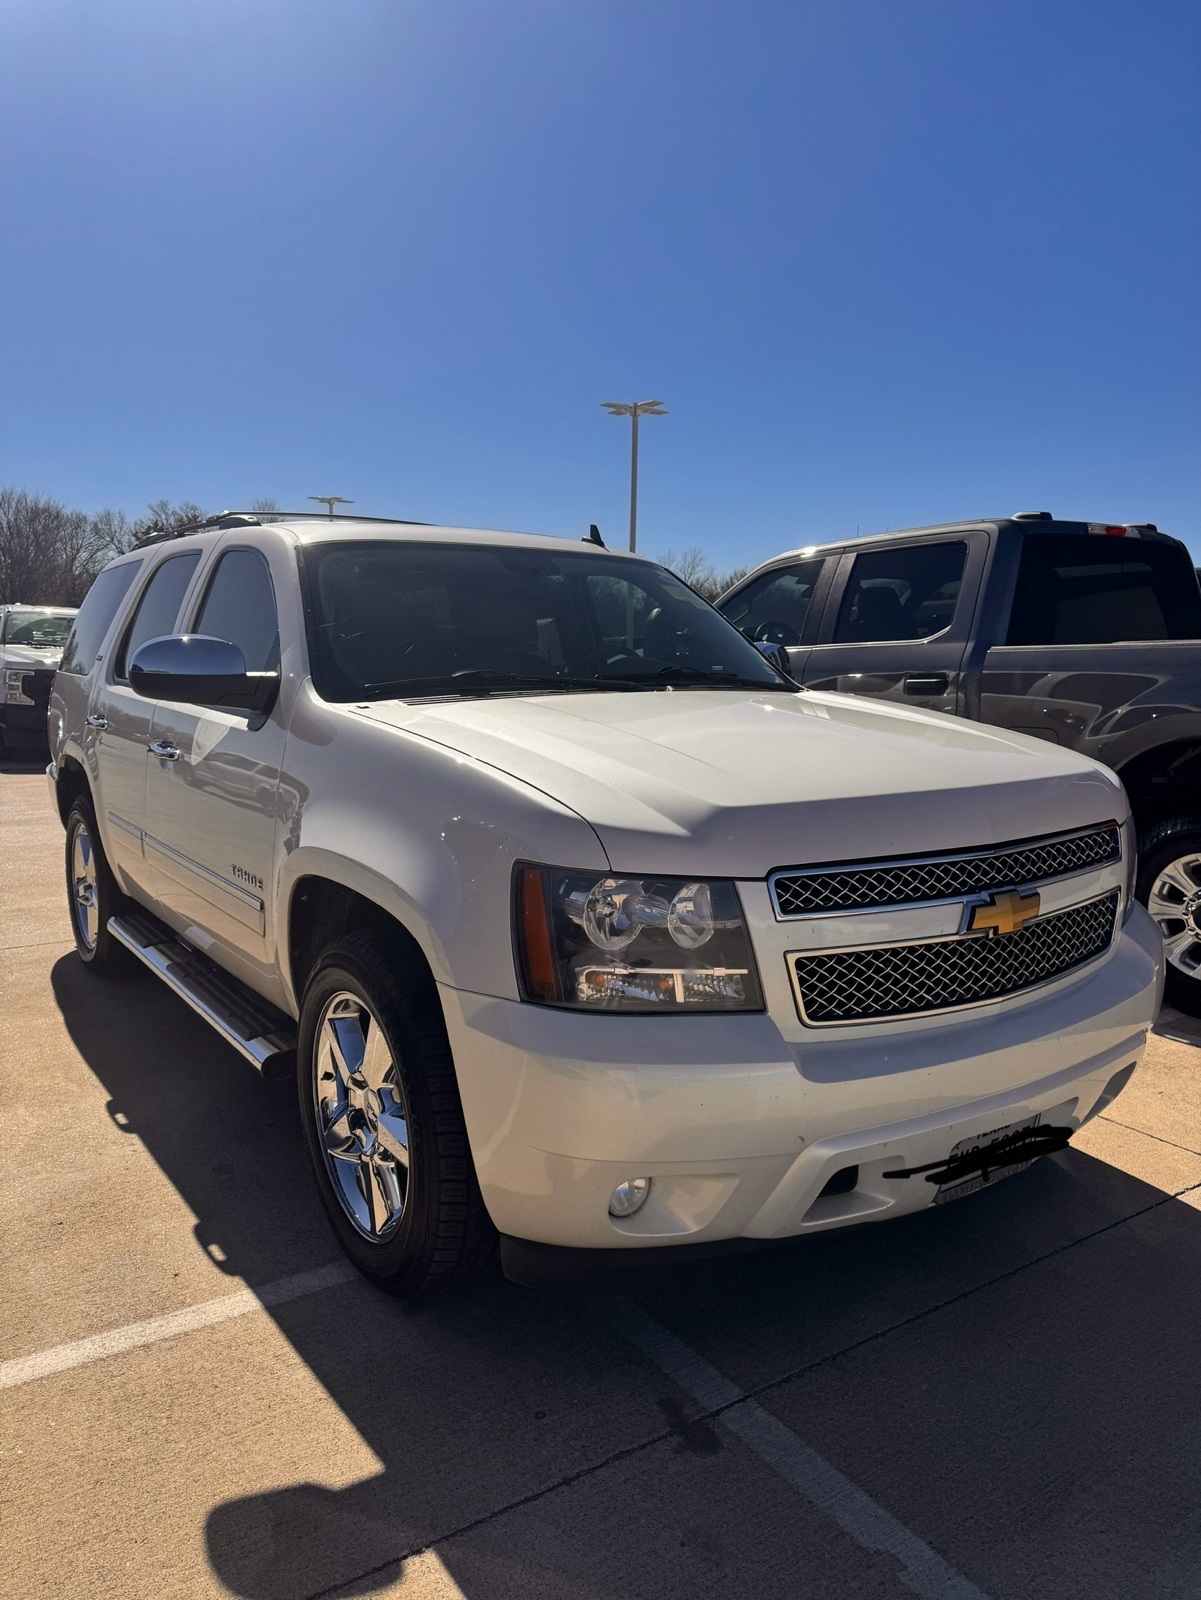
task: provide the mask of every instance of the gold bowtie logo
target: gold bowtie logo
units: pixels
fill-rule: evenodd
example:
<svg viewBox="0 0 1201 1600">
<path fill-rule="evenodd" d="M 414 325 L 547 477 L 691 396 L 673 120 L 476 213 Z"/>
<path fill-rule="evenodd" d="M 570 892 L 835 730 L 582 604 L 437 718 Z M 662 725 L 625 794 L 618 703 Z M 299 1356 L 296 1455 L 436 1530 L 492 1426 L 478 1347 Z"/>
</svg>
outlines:
<svg viewBox="0 0 1201 1600">
<path fill-rule="evenodd" d="M 1041 901 L 1038 891 L 1006 891 L 989 895 L 985 902 L 972 907 L 967 926 L 968 931 L 1010 934 L 1018 931 L 1039 914 Z"/>
</svg>

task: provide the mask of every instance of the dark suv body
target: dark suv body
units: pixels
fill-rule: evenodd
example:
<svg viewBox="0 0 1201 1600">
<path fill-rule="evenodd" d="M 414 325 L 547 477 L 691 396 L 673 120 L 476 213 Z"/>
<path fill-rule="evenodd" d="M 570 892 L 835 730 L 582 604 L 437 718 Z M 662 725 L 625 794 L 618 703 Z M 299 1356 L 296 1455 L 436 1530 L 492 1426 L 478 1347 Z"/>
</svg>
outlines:
<svg viewBox="0 0 1201 1600">
<path fill-rule="evenodd" d="M 1027 513 L 862 538 L 789 552 L 757 569 L 718 601 L 719 608 L 754 641 L 781 645 L 793 678 L 809 688 L 880 697 L 1005 727 L 1080 751 L 1116 770 L 1126 785 L 1140 837 L 1140 895 L 1164 931 L 1169 961 L 1169 993 L 1178 1005 L 1201 1014 L 1201 587 L 1187 547 L 1149 525 L 1103 525 Z"/>
</svg>

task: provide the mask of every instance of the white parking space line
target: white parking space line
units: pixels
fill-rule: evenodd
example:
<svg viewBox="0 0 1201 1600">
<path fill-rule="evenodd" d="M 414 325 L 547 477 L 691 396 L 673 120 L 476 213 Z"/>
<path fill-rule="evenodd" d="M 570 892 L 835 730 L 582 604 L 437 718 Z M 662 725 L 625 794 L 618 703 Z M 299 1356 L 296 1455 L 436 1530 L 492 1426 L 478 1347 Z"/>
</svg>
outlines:
<svg viewBox="0 0 1201 1600">
<path fill-rule="evenodd" d="M 87 1365 L 128 1351 L 290 1301 L 355 1279 L 359 1273 L 346 1261 L 331 1264 L 125 1326 L 0 1363 L 0 1389 L 14 1388 L 69 1369 Z"/>
<path fill-rule="evenodd" d="M 662 1372 L 708 1411 L 720 1411 L 718 1420 L 864 1550 L 892 1553 L 901 1564 L 900 1581 L 925 1600 L 986 1600 L 985 1593 L 957 1572 L 938 1554 L 729 1379 L 637 1305 L 625 1300 L 614 1302 L 607 1312 L 610 1325 L 645 1355 Z"/>
</svg>

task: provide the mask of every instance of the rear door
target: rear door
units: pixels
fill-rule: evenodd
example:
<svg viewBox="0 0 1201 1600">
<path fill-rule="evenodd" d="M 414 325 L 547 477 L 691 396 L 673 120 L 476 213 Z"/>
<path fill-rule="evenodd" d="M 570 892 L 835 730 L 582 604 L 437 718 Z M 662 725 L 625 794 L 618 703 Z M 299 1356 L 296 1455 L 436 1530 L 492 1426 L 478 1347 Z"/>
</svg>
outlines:
<svg viewBox="0 0 1201 1600">
<path fill-rule="evenodd" d="M 951 714 L 963 711 L 962 672 L 980 580 L 988 551 L 989 532 L 977 528 L 844 553 L 825 608 L 817 641 L 805 661 L 803 681 L 807 687 L 890 699 Z"/>
<path fill-rule="evenodd" d="M 753 642 L 774 644 L 785 648 L 791 675 L 800 681 L 820 616 L 823 596 L 838 562 L 837 555 L 812 557 L 775 565 L 755 576 L 718 605 L 721 612 Z"/>
<path fill-rule="evenodd" d="M 266 933 L 273 869 L 277 791 L 285 734 L 274 710 L 264 715 L 160 701 L 156 705 L 147 778 L 145 846 L 153 871 L 154 894 L 165 917 L 205 949 L 217 942 L 221 960 L 257 987 L 270 978 Z M 278 669 L 279 637 L 275 591 L 268 560 L 259 549 L 223 544 L 201 586 L 186 631 L 237 643 L 251 671 Z"/>
<path fill-rule="evenodd" d="M 1091 753 L 1111 730 L 1114 715 L 1154 688 L 1165 672 L 1162 657 L 1151 671 L 1142 643 L 1201 639 L 1201 593 L 1188 553 L 1175 543 L 1088 534 L 1030 533 L 1022 537 L 1004 643 L 989 647 L 981 670 L 980 719 Z"/>
<path fill-rule="evenodd" d="M 102 664 L 89 712 L 89 724 L 96 737 L 96 777 L 100 826 L 108 855 L 129 886 L 139 888 L 147 899 L 154 895 L 143 844 L 146 776 L 154 702 L 136 695 L 128 683 L 127 663 L 145 641 L 173 633 L 181 606 L 200 559 L 198 550 L 169 555 L 158 563 L 149 576 L 107 664 Z"/>
</svg>

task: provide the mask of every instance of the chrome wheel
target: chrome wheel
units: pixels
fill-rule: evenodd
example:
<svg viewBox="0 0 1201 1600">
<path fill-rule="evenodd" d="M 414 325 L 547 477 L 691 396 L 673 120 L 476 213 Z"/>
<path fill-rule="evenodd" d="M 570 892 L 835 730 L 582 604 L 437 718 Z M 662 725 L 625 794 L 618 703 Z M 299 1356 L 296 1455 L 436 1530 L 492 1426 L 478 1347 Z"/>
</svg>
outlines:
<svg viewBox="0 0 1201 1600">
<path fill-rule="evenodd" d="M 88 827 L 81 821 L 76 824 L 72 840 L 71 861 L 71 903 L 77 936 L 87 950 L 94 951 L 99 931 L 99 916 L 97 870 L 95 851 Z"/>
<path fill-rule="evenodd" d="M 1201 854 L 1189 853 L 1167 864 L 1156 876 L 1147 898 L 1147 909 L 1162 930 L 1167 962 L 1188 978 L 1201 978 Z"/>
<path fill-rule="evenodd" d="M 354 1228 L 367 1239 L 378 1242 L 390 1236 L 400 1223 L 406 1207 L 410 1181 L 409 1115 L 397 1067 L 379 1023 L 359 996 L 340 990 L 326 1003 L 316 1029 L 313 1085 L 317 1127 L 331 1184 Z"/>
</svg>

